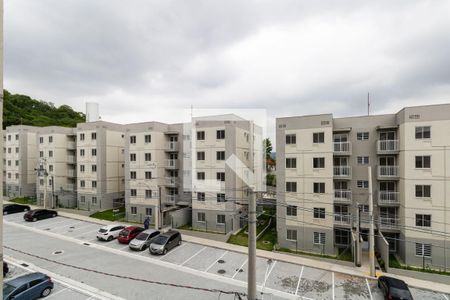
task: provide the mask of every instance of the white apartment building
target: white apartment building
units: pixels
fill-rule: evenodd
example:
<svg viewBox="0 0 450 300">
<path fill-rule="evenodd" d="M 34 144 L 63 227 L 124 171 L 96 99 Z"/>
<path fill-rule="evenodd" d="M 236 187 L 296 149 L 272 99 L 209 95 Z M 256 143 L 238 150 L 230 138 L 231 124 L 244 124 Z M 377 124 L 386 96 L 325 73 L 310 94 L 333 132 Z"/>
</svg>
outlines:
<svg viewBox="0 0 450 300">
<path fill-rule="evenodd" d="M 390 251 L 410 265 L 428 265 L 435 268 L 450 267 L 449 239 L 450 235 L 450 179 L 448 175 L 450 168 L 450 104 L 408 107 L 395 114 L 342 118 L 335 118 L 330 114 L 296 117 L 278 118 L 276 122 L 277 138 L 277 221 L 278 241 L 281 247 L 336 255 L 339 249 L 346 249 L 351 241 L 350 234 L 356 227 L 357 204 L 360 209 L 362 236 L 367 239 L 369 221 L 368 210 L 369 188 L 373 194 L 376 234 L 385 236 L 389 243 Z M 372 167 L 372 186 L 369 187 L 368 165 Z"/>
<path fill-rule="evenodd" d="M 37 136 L 38 154 L 38 168 L 48 171 L 46 176 L 43 171 L 38 175 L 36 183 L 38 203 L 43 204 L 45 192 L 46 190 L 46 207 L 56 207 L 75 208 L 77 204 L 76 197 L 76 132 L 74 128 L 68 128 L 53 126 L 39 128 L 39 132 Z"/>
<path fill-rule="evenodd" d="M 35 169 L 37 166 L 37 136 L 39 128 L 30 126 L 20 125 L 6 127 L 5 131 L 4 162 L 5 188 L 6 188 L 5 195 L 10 198 L 27 196 L 34 197 L 36 194 L 36 173 Z"/>
<path fill-rule="evenodd" d="M 77 168 L 77 196 L 78 208 L 91 211 L 111 209 L 111 208 L 124 205 L 124 150 L 125 142 L 123 125 L 100 121 L 85 123 L 79 123 L 76 128 L 77 138 L 76 156 Z"/>
</svg>

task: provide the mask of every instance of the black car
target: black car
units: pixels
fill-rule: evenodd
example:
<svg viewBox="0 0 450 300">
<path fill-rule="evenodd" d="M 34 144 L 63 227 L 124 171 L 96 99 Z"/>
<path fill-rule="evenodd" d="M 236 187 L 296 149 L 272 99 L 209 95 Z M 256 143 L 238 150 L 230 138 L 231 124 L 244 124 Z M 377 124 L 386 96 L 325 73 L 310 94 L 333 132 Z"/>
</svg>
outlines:
<svg viewBox="0 0 450 300">
<path fill-rule="evenodd" d="M 385 299 L 400 300 L 414 300 L 410 292 L 407 284 L 403 281 L 395 278 L 384 276 L 380 276 L 378 279 L 378 286 L 382 291 Z"/>
<path fill-rule="evenodd" d="M 25 212 L 30 210 L 30 207 L 26 205 L 16 204 L 4 204 L 3 207 L 3 215 L 7 215 L 9 214 L 21 212 Z"/>
<path fill-rule="evenodd" d="M 53 210 L 43 209 L 34 209 L 36 210 L 31 210 L 24 214 L 24 220 L 27 221 L 31 221 L 33 222 L 39 220 L 56 217 L 57 216 L 57 212 Z"/>
</svg>

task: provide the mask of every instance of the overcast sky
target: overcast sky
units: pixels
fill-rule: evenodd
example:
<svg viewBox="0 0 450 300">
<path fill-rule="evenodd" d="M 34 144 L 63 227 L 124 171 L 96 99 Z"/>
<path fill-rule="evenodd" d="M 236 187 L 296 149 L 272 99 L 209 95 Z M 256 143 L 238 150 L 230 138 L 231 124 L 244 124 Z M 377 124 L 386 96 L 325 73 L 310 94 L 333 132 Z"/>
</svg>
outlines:
<svg viewBox="0 0 450 300">
<path fill-rule="evenodd" d="M 367 91 L 371 93 L 372 113 L 390 113 L 411 105 L 450 102 L 450 1 L 431 0 L 427 1 L 320 1 L 279 0 L 269 1 L 196 1 L 56 0 L 5 0 L 4 32 L 5 64 L 4 87 L 13 93 L 21 93 L 59 105 L 68 104 L 77 110 L 84 111 L 85 101 L 99 102 L 102 120 L 125 123 L 153 120 L 171 122 L 177 122 L 177 109 L 202 108 L 227 108 L 266 109 L 270 122 L 275 117 L 333 112 L 337 117 L 366 114 Z"/>
</svg>

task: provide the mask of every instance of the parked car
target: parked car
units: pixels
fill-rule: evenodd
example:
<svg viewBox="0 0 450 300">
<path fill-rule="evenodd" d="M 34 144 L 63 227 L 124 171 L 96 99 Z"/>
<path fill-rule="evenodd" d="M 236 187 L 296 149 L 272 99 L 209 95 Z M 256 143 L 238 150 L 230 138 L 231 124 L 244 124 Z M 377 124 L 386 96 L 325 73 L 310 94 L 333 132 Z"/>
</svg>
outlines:
<svg viewBox="0 0 450 300">
<path fill-rule="evenodd" d="M 7 215 L 9 214 L 21 212 L 25 212 L 30 210 L 30 207 L 26 205 L 16 204 L 4 204 L 3 207 L 3 215 Z"/>
<path fill-rule="evenodd" d="M 138 234 L 129 244 L 129 248 L 133 250 L 137 250 L 141 251 L 144 250 L 149 247 L 153 239 L 159 235 L 160 233 L 159 231 L 152 229 L 148 229 Z"/>
<path fill-rule="evenodd" d="M 172 249 L 177 246 L 181 245 L 182 242 L 181 235 L 178 231 L 170 231 L 161 234 L 152 240 L 152 241 L 149 248 L 149 252 L 153 254 L 165 254 Z"/>
<path fill-rule="evenodd" d="M 140 233 L 145 230 L 144 229 L 144 228 L 136 226 L 129 226 L 120 231 L 118 238 L 118 242 L 124 244 L 128 244 L 132 240 Z"/>
<path fill-rule="evenodd" d="M 4 261 L 3 262 L 3 276 L 4 278 L 9 271 L 9 268 L 7 263 Z"/>
<path fill-rule="evenodd" d="M 382 291 L 385 299 L 396 300 L 412 300 L 413 298 L 410 292 L 407 284 L 403 281 L 395 278 L 384 276 L 380 276 L 378 279 L 378 286 Z"/>
<path fill-rule="evenodd" d="M 43 209 L 33 209 L 35 210 L 31 210 L 24 214 L 24 220 L 26 221 L 30 221 L 35 222 L 35 221 L 44 219 L 56 217 L 57 216 L 57 212 L 53 210 Z"/>
<path fill-rule="evenodd" d="M 122 225 L 118 225 L 112 224 L 114 225 L 109 225 L 101 227 L 97 232 L 97 239 L 102 240 L 110 241 L 118 237 L 120 232 L 126 227 Z"/>
<path fill-rule="evenodd" d="M 3 283 L 3 300 L 28 300 L 37 299 L 41 297 L 47 297 L 51 292 L 54 286 L 54 285 L 50 277 L 42 273 L 37 272 L 28 274 L 15 278 Z"/>
</svg>

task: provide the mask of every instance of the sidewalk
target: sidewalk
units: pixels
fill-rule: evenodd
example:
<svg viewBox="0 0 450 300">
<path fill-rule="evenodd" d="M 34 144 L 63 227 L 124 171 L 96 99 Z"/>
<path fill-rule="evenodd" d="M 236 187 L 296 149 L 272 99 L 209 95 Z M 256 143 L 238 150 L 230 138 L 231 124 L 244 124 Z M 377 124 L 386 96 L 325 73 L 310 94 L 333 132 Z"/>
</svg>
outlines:
<svg viewBox="0 0 450 300">
<path fill-rule="evenodd" d="M 276 260 L 288 263 L 292 263 L 325 270 L 364 278 L 373 279 L 365 268 L 358 268 L 351 266 L 345 266 L 341 264 L 322 260 L 321 258 L 316 259 L 277 252 L 266 251 L 257 249 L 256 252 L 257 256 L 262 258 Z M 183 236 L 183 240 L 189 242 L 246 254 L 248 254 L 248 248 L 242 246 L 231 244 L 221 241 L 209 239 L 202 237 L 202 234 L 211 234 L 186 230 L 182 230 Z M 385 275 L 397 278 L 405 281 L 409 286 L 450 294 L 450 276 L 447 284 L 410 277 L 410 273 L 407 276 L 390 273 L 381 273 L 378 271 L 377 276 Z M 100 225 L 105 225 L 118 223 L 127 225 L 127 222 L 115 222 L 97 219 L 87 216 L 79 214 L 70 213 L 62 210 L 58 210 L 59 215 L 64 217 L 96 223 Z M 33 208 L 41 208 L 31 205 L 29 205 Z"/>
</svg>

